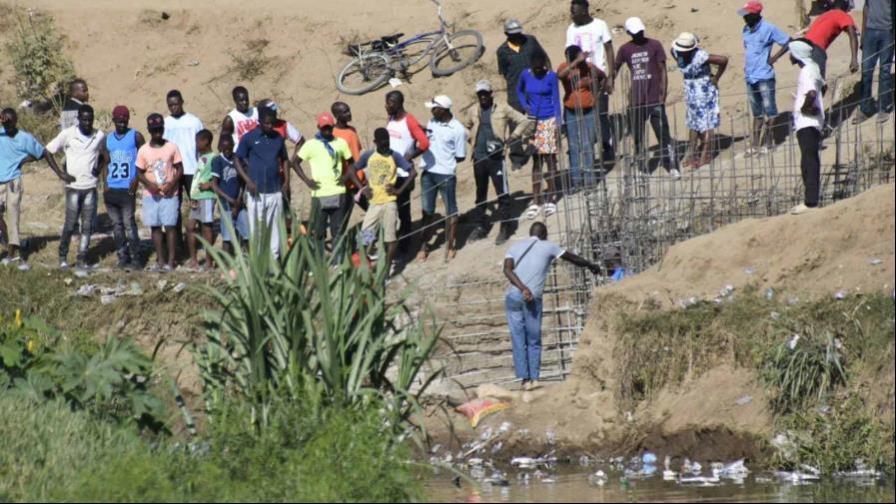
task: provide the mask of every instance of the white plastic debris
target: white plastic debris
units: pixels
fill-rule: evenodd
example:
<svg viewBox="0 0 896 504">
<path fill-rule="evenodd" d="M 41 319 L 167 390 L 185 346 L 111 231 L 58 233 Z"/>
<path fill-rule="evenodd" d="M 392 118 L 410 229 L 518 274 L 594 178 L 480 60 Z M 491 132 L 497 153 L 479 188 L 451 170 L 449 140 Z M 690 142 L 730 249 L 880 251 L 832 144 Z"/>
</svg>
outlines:
<svg viewBox="0 0 896 504">
<path fill-rule="evenodd" d="M 604 486 L 608 479 L 606 474 L 602 470 L 598 470 L 593 474 L 588 477 L 588 480 L 590 484 L 598 486 Z"/>
<path fill-rule="evenodd" d="M 682 474 L 700 475 L 702 471 L 702 465 L 698 462 L 693 462 L 686 457 L 682 464 L 681 471 Z"/>
<path fill-rule="evenodd" d="M 881 259 L 873 258 L 869 260 L 869 264 L 873 266 L 876 266 L 882 264 L 882 260 Z"/>
<path fill-rule="evenodd" d="M 743 480 L 749 475 L 749 471 L 745 464 L 743 459 L 741 459 L 726 465 L 722 464 L 713 464 L 713 476 L 721 478 L 737 480 Z"/>
<path fill-rule="evenodd" d="M 671 458 L 667 455 L 664 459 L 664 470 L 662 476 L 664 481 L 675 481 L 678 476 L 676 472 L 671 470 L 670 467 L 671 462 Z"/>
<path fill-rule="evenodd" d="M 721 482 L 720 478 L 713 476 L 686 476 L 679 479 L 679 484 L 686 485 L 711 486 L 715 486 L 720 484 Z"/>
<path fill-rule="evenodd" d="M 791 351 L 795 349 L 797 345 L 801 338 L 800 334 L 795 334 L 788 343 L 788 347 Z"/>
<path fill-rule="evenodd" d="M 753 398 L 749 395 L 745 395 L 734 402 L 738 406 L 744 406 L 752 402 Z"/>
<path fill-rule="evenodd" d="M 842 300 L 846 298 L 847 294 L 848 293 L 844 290 L 839 290 L 841 291 L 837 291 L 834 295 L 834 298 L 838 300 Z"/>
<path fill-rule="evenodd" d="M 88 297 L 93 295 L 96 289 L 96 286 L 91 284 L 84 284 L 77 290 L 76 294 L 79 296 Z"/>
<path fill-rule="evenodd" d="M 106 305 L 113 303 L 116 299 L 117 298 L 115 295 L 109 294 L 105 294 L 107 295 L 102 295 L 100 299 L 101 304 Z"/>
<path fill-rule="evenodd" d="M 402 85 L 403 83 L 400 79 L 396 78 L 392 78 L 388 80 L 389 84 L 392 88 L 396 88 Z"/>
<path fill-rule="evenodd" d="M 187 287 L 186 283 L 181 282 L 181 283 L 176 284 L 172 289 L 174 293 L 180 293 L 184 291 Z"/>
</svg>

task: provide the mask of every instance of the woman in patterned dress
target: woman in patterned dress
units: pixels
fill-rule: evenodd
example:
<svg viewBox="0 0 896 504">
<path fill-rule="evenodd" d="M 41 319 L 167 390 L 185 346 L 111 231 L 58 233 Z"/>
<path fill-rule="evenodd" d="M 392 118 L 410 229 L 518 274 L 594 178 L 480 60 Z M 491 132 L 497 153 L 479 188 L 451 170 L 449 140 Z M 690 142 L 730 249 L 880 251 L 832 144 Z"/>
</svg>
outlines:
<svg viewBox="0 0 896 504">
<path fill-rule="evenodd" d="M 699 47 L 698 40 L 694 34 L 684 32 L 673 42 L 671 53 L 684 77 L 686 108 L 686 123 L 689 130 L 688 151 L 682 167 L 695 169 L 710 163 L 713 157 L 710 147 L 713 143 L 713 131 L 720 126 L 720 112 L 718 82 L 727 67 L 728 60 L 726 56 L 711 54 Z M 716 66 L 716 74 L 712 74 L 712 66 Z"/>
</svg>

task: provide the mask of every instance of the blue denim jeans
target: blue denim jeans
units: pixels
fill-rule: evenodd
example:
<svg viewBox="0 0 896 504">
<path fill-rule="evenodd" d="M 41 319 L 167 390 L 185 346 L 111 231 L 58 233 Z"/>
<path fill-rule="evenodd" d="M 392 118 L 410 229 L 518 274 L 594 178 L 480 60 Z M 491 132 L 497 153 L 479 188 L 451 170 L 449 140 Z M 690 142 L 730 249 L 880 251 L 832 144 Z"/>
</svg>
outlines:
<svg viewBox="0 0 896 504">
<path fill-rule="evenodd" d="M 571 182 L 574 187 L 582 184 L 584 178 L 584 183 L 589 186 L 594 184 L 594 147 L 596 140 L 597 129 L 595 121 L 595 110 L 591 109 L 578 113 L 573 110 L 565 109 L 565 118 L 567 129 L 567 138 L 569 147 L 570 169 Z"/>
<path fill-rule="evenodd" d="M 539 379 L 541 362 L 541 347 L 542 302 L 540 298 L 527 303 L 519 291 L 513 289 L 506 294 L 505 301 L 506 314 L 511 335 L 512 350 L 515 372 L 517 379 L 530 381 Z"/>
<path fill-rule="evenodd" d="M 862 62 L 861 109 L 864 114 L 869 116 L 879 111 L 889 113 L 893 107 L 893 97 L 894 85 L 891 70 L 891 66 L 894 54 L 894 35 L 891 31 L 871 29 L 867 29 L 862 38 Z M 872 98 L 872 93 L 874 69 L 880 61 L 878 95 L 879 107 L 876 111 Z"/>
</svg>

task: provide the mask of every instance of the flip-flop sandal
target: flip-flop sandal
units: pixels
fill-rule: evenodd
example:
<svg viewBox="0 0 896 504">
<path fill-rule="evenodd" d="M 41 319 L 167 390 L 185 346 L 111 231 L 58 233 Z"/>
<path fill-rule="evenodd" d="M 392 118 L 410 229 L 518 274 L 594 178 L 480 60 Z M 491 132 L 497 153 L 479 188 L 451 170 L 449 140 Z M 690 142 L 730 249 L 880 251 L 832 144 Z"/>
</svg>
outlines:
<svg viewBox="0 0 896 504">
<path fill-rule="evenodd" d="M 525 214 L 526 219 L 532 220 L 536 218 L 541 211 L 541 207 L 537 205 L 531 205 L 527 210 Z"/>
<path fill-rule="evenodd" d="M 543 212 L 545 217 L 548 217 L 556 213 L 557 209 L 555 204 L 551 203 L 549 203 L 544 206 L 544 212 Z"/>
</svg>

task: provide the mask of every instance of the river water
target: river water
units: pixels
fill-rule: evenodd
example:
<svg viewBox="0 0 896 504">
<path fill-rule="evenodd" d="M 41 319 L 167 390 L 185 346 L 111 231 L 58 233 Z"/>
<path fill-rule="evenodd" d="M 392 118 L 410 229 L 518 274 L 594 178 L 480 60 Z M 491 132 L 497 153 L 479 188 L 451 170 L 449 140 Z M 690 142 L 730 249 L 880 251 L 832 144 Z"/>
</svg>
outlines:
<svg viewBox="0 0 896 504">
<path fill-rule="evenodd" d="M 477 484 L 466 480 L 457 481 L 450 475 L 437 476 L 426 484 L 426 492 L 429 502 L 502 502 L 514 503 L 533 502 L 893 502 L 896 497 L 893 480 L 868 480 L 862 481 L 832 478 L 804 484 L 783 483 L 772 474 L 752 474 L 741 483 L 723 482 L 716 486 L 681 485 L 673 481 L 663 481 L 662 477 L 633 480 L 624 479 L 621 474 L 610 473 L 602 487 L 589 481 L 589 473 L 580 468 L 571 467 L 540 477 L 525 472 L 509 473 L 507 486 Z M 520 474 L 529 474 L 528 482 L 520 479 Z"/>
</svg>

